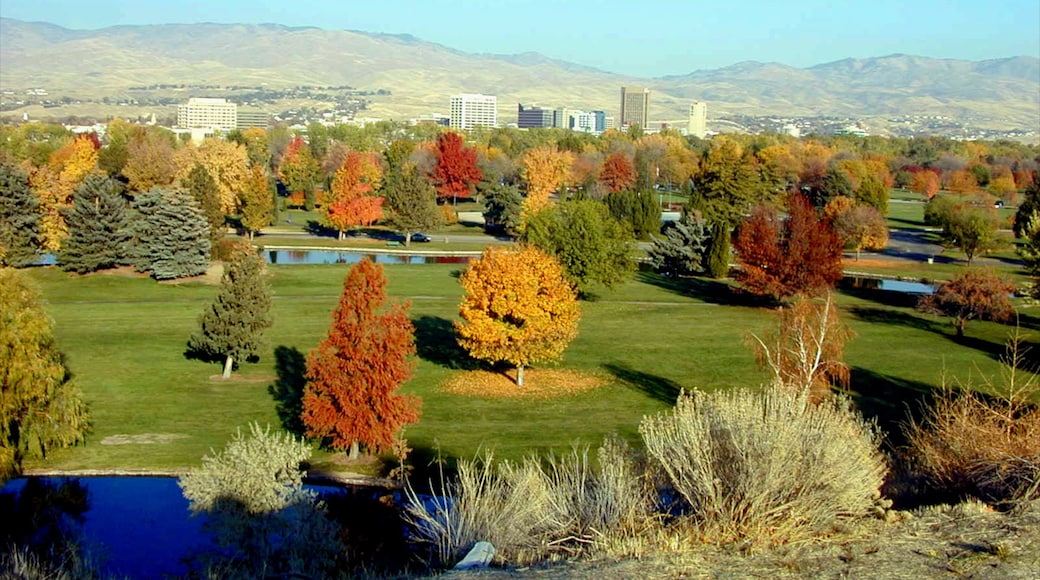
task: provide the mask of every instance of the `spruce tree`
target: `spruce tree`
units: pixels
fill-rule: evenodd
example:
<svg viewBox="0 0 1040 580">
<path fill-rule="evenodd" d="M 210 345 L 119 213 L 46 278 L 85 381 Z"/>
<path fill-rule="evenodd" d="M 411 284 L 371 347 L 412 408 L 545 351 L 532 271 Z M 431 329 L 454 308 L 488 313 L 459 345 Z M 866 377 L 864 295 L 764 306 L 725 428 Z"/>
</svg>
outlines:
<svg viewBox="0 0 1040 580">
<path fill-rule="evenodd" d="M 63 270 L 81 273 L 116 267 L 126 262 L 130 237 L 130 217 L 118 182 L 108 177 L 90 176 L 74 193 L 72 207 L 64 213 L 70 236 L 63 242 L 58 255 L 58 261 Z"/>
<path fill-rule="evenodd" d="M 698 214 L 685 214 L 680 220 L 666 227 L 663 237 L 655 237 L 648 251 L 648 258 L 655 271 L 670 277 L 689 276 L 703 271 L 703 260 L 710 235 L 710 228 Z"/>
<path fill-rule="evenodd" d="M 209 227 L 206 217 L 195 201 L 189 195 L 173 190 L 157 188 L 138 195 L 133 207 L 137 213 L 133 231 L 136 242 L 132 256 L 133 262 L 138 271 L 151 271 L 154 278 L 159 280 L 172 279 L 199 275 L 205 272 L 209 265 L 210 246 Z"/>
<path fill-rule="evenodd" d="M 707 254 L 706 274 L 711 277 L 717 279 L 727 278 L 729 272 L 730 258 L 730 234 L 729 227 L 724 223 L 717 222 L 711 225 L 711 236 Z"/>
<path fill-rule="evenodd" d="M 206 359 L 224 360 L 223 378 L 229 378 L 234 365 L 257 354 L 263 342 L 263 332 L 273 324 L 270 316 L 271 294 L 264 275 L 264 260 L 256 253 L 247 250 L 227 264 L 217 296 L 199 318 L 199 330 L 190 337 L 188 344 L 189 352 Z"/>
<path fill-rule="evenodd" d="M 40 244 L 39 233 L 39 200 L 30 186 L 28 176 L 15 166 L 7 163 L 0 163 L 0 265 L 18 267 L 30 265 L 35 262 Z"/>
<path fill-rule="evenodd" d="M 211 249 L 215 250 L 225 234 L 225 216 L 221 208 L 218 186 L 209 171 L 202 164 L 196 164 L 182 185 L 196 202 L 203 212 L 209 225 L 209 237 Z"/>
</svg>

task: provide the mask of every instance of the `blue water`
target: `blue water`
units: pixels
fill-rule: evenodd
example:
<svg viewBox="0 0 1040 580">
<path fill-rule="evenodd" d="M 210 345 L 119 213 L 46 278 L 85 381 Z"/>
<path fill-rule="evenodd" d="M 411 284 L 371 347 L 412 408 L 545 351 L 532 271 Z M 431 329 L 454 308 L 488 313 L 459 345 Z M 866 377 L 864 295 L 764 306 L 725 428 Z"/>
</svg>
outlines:
<svg viewBox="0 0 1040 580">
<path fill-rule="evenodd" d="M 294 250 L 280 249 L 264 251 L 264 257 L 269 263 L 280 265 L 305 264 L 354 264 L 359 262 L 362 258 L 367 257 L 379 264 L 416 264 L 449 263 L 464 264 L 473 258 L 469 256 L 437 256 L 382 253 L 364 253 L 353 251 L 315 250 Z"/>
</svg>

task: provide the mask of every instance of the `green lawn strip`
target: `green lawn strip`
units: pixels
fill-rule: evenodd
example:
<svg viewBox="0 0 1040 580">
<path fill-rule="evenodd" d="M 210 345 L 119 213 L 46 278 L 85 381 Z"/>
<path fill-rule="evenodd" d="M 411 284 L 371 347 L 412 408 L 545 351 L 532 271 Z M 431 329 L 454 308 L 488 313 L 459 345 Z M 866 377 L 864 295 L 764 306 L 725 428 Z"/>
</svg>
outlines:
<svg viewBox="0 0 1040 580">
<path fill-rule="evenodd" d="M 536 451 L 567 449 L 574 441 L 595 445 L 613 431 L 635 442 L 640 418 L 667 408 L 681 388 L 719 389 L 758 386 L 767 379 L 744 342 L 748 332 L 763 333 L 773 324 L 770 309 L 729 305 L 717 282 L 694 280 L 671 283 L 646 274 L 583 304 L 579 335 L 556 366 L 604 376 L 608 384 L 595 391 L 547 400 L 486 399 L 445 393 L 441 387 L 460 362 L 450 329 L 461 292 L 454 275 L 460 265 L 402 265 L 385 267 L 392 295 L 411 299 L 411 316 L 420 328 L 416 375 L 402 390 L 423 397 L 422 420 L 405 431 L 418 466 L 438 452 L 450 458 L 473 457 L 480 449 L 493 449 L 497 457 L 515 459 Z M 219 365 L 184 359 L 185 344 L 205 303 L 216 293 L 216 286 L 158 284 L 151 280 L 110 276 L 72 276 L 47 268 L 29 270 L 43 291 L 56 326 L 56 338 L 89 404 L 95 427 L 85 446 L 50 452 L 46 461 L 33 461 L 27 466 L 66 469 L 182 470 L 198 464 L 203 454 L 222 447 L 236 428 L 254 420 L 279 425 L 274 400 L 267 390 L 279 374 L 272 354 L 277 346 L 296 350 L 304 356 L 324 337 L 347 270 L 342 266 L 272 266 L 275 323 L 268 333 L 268 346 L 258 363 L 242 366 L 239 380 L 218 381 Z M 841 296 L 840 305 L 858 335 L 847 350 L 847 361 L 854 370 L 854 388 L 867 394 L 875 383 L 886 387 L 873 398 L 899 409 L 907 395 L 891 385 L 936 385 L 945 367 L 951 376 L 998 372 L 996 357 L 1008 327 L 971 322 L 966 341 L 954 341 L 949 325 L 911 310 L 852 296 Z M 148 434 L 185 436 L 164 443 L 111 445 L 113 438 Z"/>
</svg>

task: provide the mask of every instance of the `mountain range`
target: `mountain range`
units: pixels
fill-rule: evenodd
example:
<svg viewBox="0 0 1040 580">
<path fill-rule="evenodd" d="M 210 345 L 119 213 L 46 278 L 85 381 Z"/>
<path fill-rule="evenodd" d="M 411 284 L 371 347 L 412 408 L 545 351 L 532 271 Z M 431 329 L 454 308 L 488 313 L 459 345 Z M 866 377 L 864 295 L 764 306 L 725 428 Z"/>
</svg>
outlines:
<svg viewBox="0 0 1040 580">
<path fill-rule="evenodd" d="M 621 85 L 652 87 L 650 118 L 684 123 L 691 101 L 707 101 L 710 118 L 731 115 L 873 119 L 879 124 L 900 116 L 942 116 L 993 129 L 1040 131 L 1040 58 L 1021 56 L 975 62 L 897 54 L 863 59 L 846 59 L 801 69 L 773 62 L 744 62 L 713 70 L 698 70 L 692 61 L 690 74 L 657 78 L 630 77 L 529 53 L 508 55 L 466 53 L 410 36 L 264 24 L 180 24 L 112 27 L 95 30 L 71 30 L 51 24 L 0 18 L 0 87 L 6 91 L 42 87 L 54 94 L 118 94 L 130 87 L 160 84 L 265 86 L 275 88 L 298 86 L 349 86 L 368 91 L 384 90 L 390 94 L 374 97 L 366 116 L 397 118 L 447 111 L 449 95 L 468 92 L 498 95 L 501 122 L 513 120 L 516 103 L 617 112 Z"/>
</svg>

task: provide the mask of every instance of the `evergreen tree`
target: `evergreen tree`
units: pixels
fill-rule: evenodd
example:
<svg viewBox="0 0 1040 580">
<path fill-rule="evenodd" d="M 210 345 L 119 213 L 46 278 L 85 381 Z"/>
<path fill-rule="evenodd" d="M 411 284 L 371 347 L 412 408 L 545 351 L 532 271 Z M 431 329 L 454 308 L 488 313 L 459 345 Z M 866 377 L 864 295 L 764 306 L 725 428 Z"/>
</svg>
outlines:
<svg viewBox="0 0 1040 580">
<path fill-rule="evenodd" d="M 51 322 L 41 304 L 38 293 L 28 285 L 20 272 L 9 268 L 0 268 L 0 482 L 17 472 L 22 459 L 28 456 L 44 456 L 50 447 L 72 445 L 82 441 L 89 424 L 85 405 L 63 362 L 63 358 L 54 342 Z"/>
<path fill-rule="evenodd" d="M 521 218 L 523 199 L 516 185 L 508 185 L 496 184 L 486 190 L 484 203 L 485 207 L 483 214 L 486 231 L 490 233 L 503 233 L 507 235 L 514 236 L 518 234 L 521 226 Z"/>
<path fill-rule="evenodd" d="M 13 165 L 6 163 L 0 163 L 0 265 L 19 267 L 29 265 L 35 262 L 40 244 L 39 231 L 39 199 L 30 186 L 28 176 Z"/>
<path fill-rule="evenodd" d="M 132 261 L 138 271 L 151 271 L 154 278 L 159 280 L 172 279 L 199 275 L 205 272 L 209 265 L 210 246 L 209 227 L 206 216 L 191 197 L 178 191 L 156 188 L 138 195 L 134 203 L 135 217 L 133 229 L 135 244 Z"/>
<path fill-rule="evenodd" d="M 728 226 L 723 223 L 713 223 L 710 228 L 711 232 L 707 250 L 707 262 L 705 268 L 707 275 L 715 279 L 720 279 L 725 278 L 729 275 L 730 259 L 730 249 L 731 245 L 730 240 L 730 231 Z"/>
<path fill-rule="evenodd" d="M 264 276 L 264 263 L 262 258 L 254 252 L 243 252 L 227 265 L 216 297 L 199 318 L 199 330 L 190 337 L 187 347 L 190 353 L 206 359 L 224 360 L 223 378 L 229 378 L 234 365 L 255 355 L 263 343 L 263 332 L 273 324 L 270 316 L 271 294 Z"/>
<path fill-rule="evenodd" d="M 106 176 L 90 176 L 74 193 L 72 207 L 63 214 L 70 234 L 59 250 L 58 261 L 63 270 L 82 273 L 115 267 L 126 262 L 130 237 L 130 217 L 126 209 L 126 203 L 120 192 L 121 184 Z"/>
<path fill-rule="evenodd" d="M 648 258 L 656 272 L 671 277 L 692 275 L 703 271 L 703 260 L 710 235 L 710 227 L 698 214 L 688 213 L 679 220 L 666 226 L 663 237 L 655 237 L 648 251 Z"/>
<path fill-rule="evenodd" d="M 391 172 L 383 189 L 386 201 L 386 224 L 404 233 L 406 247 L 410 244 L 412 233 L 436 228 L 443 223 L 443 214 L 438 207 L 436 190 L 429 181 L 412 168 Z"/>
<path fill-rule="evenodd" d="M 714 223 L 724 223 L 731 229 L 736 226 L 754 203 L 762 198 L 763 188 L 753 155 L 742 148 L 740 144 L 728 138 L 717 138 L 712 140 L 711 148 L 704 154 L 699 171 L 694 177 L 693 207 L 702 210 L 705 217 Z"/>
<path fill-rule="evenodd" d="M 607 204 L 611 214 L 617 221 L 630 227 L 635 238 L 641 240 L 648 240 L 654 234 L 660 232 L 661 222 L 661 210 L 656 198 L 650 191 L 624 191 L 610 194 L 606 198 Z"/>
<path fill-rule="evenodd" d="M 187 191 L 203 211 L 209 225 L 209 237 L 211 250 L 216 248 L 225 235 L 225 216 L 221 208 L 220 198 L 217 184 L 207 169 L 201 164 L 197 163 L 182 184 Z"/>
</svg>

